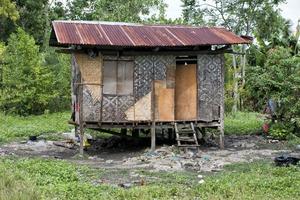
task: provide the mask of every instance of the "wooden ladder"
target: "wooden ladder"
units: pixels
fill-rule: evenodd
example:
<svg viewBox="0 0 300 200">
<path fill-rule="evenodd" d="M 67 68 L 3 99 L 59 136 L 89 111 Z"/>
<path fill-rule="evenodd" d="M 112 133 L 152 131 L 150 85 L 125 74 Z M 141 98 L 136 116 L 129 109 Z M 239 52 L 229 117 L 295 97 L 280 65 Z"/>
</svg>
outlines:
<svg viewBox="0 0 300 200">
<path fill-rule="evenodd" d="M 174 125 L 178 147 L 193 148 L 198 148 L 199 146 L 197 138 L 196 131 L 194 127 L 194 125 L 191 121 L 190 126 L 191 127 L 186 127 L 186 126 L 179 129 L 177 123 L 174 124 Z"/>
</svg>

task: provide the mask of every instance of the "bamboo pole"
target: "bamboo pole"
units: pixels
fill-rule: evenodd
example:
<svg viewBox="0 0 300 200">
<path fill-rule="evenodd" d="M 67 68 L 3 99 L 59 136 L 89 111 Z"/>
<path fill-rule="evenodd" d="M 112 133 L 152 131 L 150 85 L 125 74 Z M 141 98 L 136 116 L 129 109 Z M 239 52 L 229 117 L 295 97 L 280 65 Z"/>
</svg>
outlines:
<svg viewBox="0 0 300 200">
<path fill-rule="evenodd" d="M 155 68 L 153 64 L 152 68 L 153 66 L 152 75 L 152 90 L 151 107 L 152 117 L 151 134 L 151 150 L 152 152 L 155 151 L 156 145 L 156 140 L 155 123 Z"/>
</svg>

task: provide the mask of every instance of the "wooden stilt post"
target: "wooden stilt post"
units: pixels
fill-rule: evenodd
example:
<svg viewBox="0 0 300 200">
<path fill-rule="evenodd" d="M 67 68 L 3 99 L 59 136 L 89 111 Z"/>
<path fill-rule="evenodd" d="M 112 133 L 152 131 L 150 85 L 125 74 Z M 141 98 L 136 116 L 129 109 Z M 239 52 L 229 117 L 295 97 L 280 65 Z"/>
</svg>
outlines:
<svg viewBox="0 0 300 200">
<path fill-rule="evenodd" d="M 156 137 L 155 126 L 155 122 L 153 119 L 151 130 L 151 150 L 152 152 L 155 151 L 156 145 Z"/>
<path fill-rule="evenodd" d="M 80 123 L 80 149 L 79 150 L 80 156 L 83 156 L 84 152 L 84 142 L 83 144 L 84 140 L 84 127 L 82 121 Z"/>
<path fill-rule="evenodd" d="M 222 93 L 220 109 L 220 123 L 219 130 L 220 132 L 219 145 L 221 149 L 224 149 L 224 120 L 225 104 L 224 105 L 225 98 L 224 100 L 225 96 L 224 81 L 225 72 L 225 68 L 224 64 L 225 65 L 223 60 L 221 67 L 222 77 Z M 226 59 L 224 57 L 223 57 L 223 59 Z"/>
<path fill-rule="evenodd" d="M 156 141 L 155 118 L 155 107 L 156 109 L 155 100 L 155 68 L 153 65 L 152 74 L 152 89 L 151 106 L 152 117 L 151 134 L 151 151 L 154 152 L 156 147 Z"/>
<path fill-rule="evenodd" d="M 80 156 L 83 156 L 84 152 L 84 132 L 83 111 L 83 85 L 80 85 L 79 100 L 80 105 L 79 110 L 79 127 L 80 141 L 80 145 L 79 152 Z"/>
<path fill-rule="evenodd" d="M 224 149 L 224 127 L 220 127 L 220 131 L 219 144 L 221 149 Z"/>
</svg>

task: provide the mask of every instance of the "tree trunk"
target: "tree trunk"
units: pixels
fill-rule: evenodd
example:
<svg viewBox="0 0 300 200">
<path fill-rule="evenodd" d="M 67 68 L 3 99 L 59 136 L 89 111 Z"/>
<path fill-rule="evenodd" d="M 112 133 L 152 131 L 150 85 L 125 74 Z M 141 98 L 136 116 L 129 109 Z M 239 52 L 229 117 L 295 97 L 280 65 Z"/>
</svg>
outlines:
<svg viewBox="0 0 300 200">
<path fill-rule="evenodd" d="M 234 70 L 233 75 L 234 76 L 233 79 L 233 86 L 234 84 L 233 93 L 233 97 L 234 103 L 232 108 L 232 112 L 234 113 L 237 112 L 239 98 L 238 89 L 238 75 L 237 68 L 236 59 L 236 55 L 233 54 L 232 57 L 233 55 L 233 66 Z"/>
<path fill-rule="evenodd" d="M 244 88 L 245 84 L 245 80 L 246 68 L 246 46 L 244 43 L 242 46 L 241 64 L 242 74 L 242 83 L 241 88 Z M 240 109 L 243 110 L 243 99 L 241 95 L 240 98 Z"/>
</svg>

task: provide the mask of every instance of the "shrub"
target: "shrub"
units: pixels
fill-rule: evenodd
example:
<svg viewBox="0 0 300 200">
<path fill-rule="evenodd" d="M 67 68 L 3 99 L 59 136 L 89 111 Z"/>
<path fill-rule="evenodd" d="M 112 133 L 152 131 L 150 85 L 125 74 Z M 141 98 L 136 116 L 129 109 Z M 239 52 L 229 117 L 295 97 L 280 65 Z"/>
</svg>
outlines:
<svg viewBox="0 0 300 200">
<path fill-rule="evenodd" d="M 290 123 L 291 120 L 300 116 L 300 103 L 299 99 L 300 89 L 300 58 L 296 56 L 292 56 L 291 49 L 282 47 L 275 47 L 277 48 L 270 49 L 267 54 L 267 59 L 263 66 L 256 66 L 250 67 L 248 73 L 247 77 L 246 88 L 248 91 L 248 101 L 250 100 L 256 103 L 258 109 L 262 110 L 265 105 L 268 99 L 272 99 L 277 103 L 277 107 L 276 114 L 281 117 L 283 121 Z"/>
<path fill-rule="evenodd" d="M 19 28 L 16 33 L 11 34 L 7 45 L 3 54 L 3 58 L 2 73 L 3 78 L 2 83 L 2 88 L 0 96 L 0 109 L 8 113 L 13 113 L 24 116 L 32 114 L 43 114 L 46 110 L 53 111 L 61 111 L 65 109 L 69 106 L 70 98 L 69 92 L 70 90 L 70 74 L 69 65 L 70 57 L 63 55 L 57 55 L 53 49 L 47 49 L 46 53 L 41 53 L 38 46 L 35 44 L 35 40 L 23 30 Z"/>
<path fill-rule="evenodd" d="M 271 126 L 269 131 L 270 135 L 271 136 L 275 139 L 283 140 L 286 139 L 289 134 L 291 134 L 291 127 L 289 125 L 282 123 L 276 123 Z"/>
</svg>

